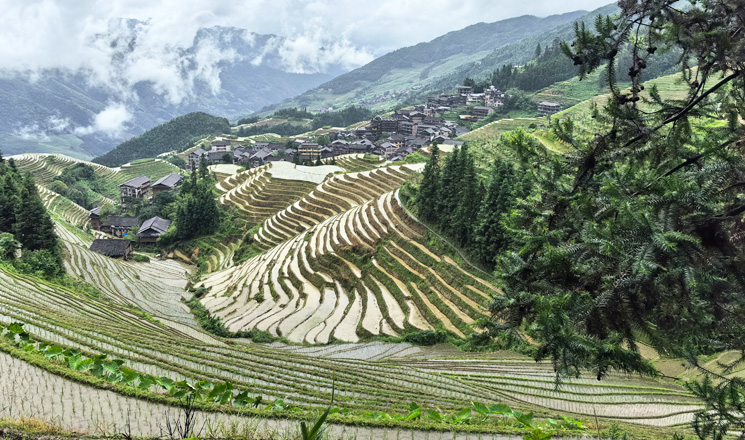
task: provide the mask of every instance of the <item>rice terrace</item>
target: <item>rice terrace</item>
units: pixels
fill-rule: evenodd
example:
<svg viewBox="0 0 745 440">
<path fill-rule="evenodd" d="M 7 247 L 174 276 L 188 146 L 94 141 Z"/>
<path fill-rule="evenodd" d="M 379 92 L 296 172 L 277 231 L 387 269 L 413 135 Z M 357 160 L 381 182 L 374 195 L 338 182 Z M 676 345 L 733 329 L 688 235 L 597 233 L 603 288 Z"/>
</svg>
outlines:
<svg viewBox="0 0 745 440">
<path fill-rule="evenodd" d="M 324 2 L 273 5 L 263 24 L 239 10 L 200 3 L 166 8 L 158 2 L 140 10 L 118 0 L 110 13 L 88 5 L 79 10 L 51 1 L 46 12 L 35 2 L 9 10 L 9 20 L 38 25 L 40 42 L 48 37 L 48 12 L 79 38 L 64 65 L 49 53 L 44 65 L 7 53 L 27 70 L 0 63 L 0 109 L 7 120 L 0 128 L 0 295 L 0 440 L 97 438 L 140 439 L 504 439 L 711 440 L 745 439 L 745 158 L 745 48 L 742 37 L 745 7 L 733 0 L 585 2 L 595 11 L 569 11 L 567 5 L 539 6 L 535 1 L 497 7 L 486 1 L 426 5 L 391 4 L 407 17 L 406 27 L 391 18 L 390 44 L 350 31 L 376 27 L 361 5 L 343 0 L 332 16 L 347 27 L 331 36 L 307 23 L 332 22 Z M 297 28 L 316 36 L 259 35 L 246 27 L 286 29 L 305 13 Z M 428 16 L 426 30 L 413 16 Z"/>
</svg>

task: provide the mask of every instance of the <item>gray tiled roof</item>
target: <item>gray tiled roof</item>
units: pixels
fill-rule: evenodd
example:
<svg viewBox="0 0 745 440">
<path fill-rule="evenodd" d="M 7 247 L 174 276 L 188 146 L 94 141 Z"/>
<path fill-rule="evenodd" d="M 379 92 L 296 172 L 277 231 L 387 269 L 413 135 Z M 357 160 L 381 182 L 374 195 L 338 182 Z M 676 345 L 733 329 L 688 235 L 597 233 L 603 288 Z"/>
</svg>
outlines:
<svg viewBox="0 0 745 440">
<path fill-rule="evenodd" d="M 153 186 L 162 185 L 173 188 L 179 184 L 183 179 L 181 175 L 177 173 L 173 173 L 159 179 Z"/>
<path fill-rule="evenodd" d="M 95 239 L 91 245 L 89 250 L 108 256 L 117 257 L 125 255 L 128 248 L 131 246 L 132 242 L 128 240 L 120 239 Z"/>
<path fill-rule="evenodd" d="M 171 220 L 161 218 L 156 216 L 145 221 L 142 226 L 138 232 L 138 236 L 142 234 L 147 232 L 148 230 L 152 230 L 152 232 L 146 235 L 159 235 L 165 232 L 168 228 L 171 223 Z"/>
<path fill-rule="evenodd" d="M 139 221 L 137 217 L 127 216 L 109 216 L 102 226 L 125 227 L 129 228 L 139 226 Z"/>
<path fill-rule="evenodd" d="M 145 176 L 139 176 L 124 183 L 119 186 L 140 187 L 150 182 L 150 178 Z"/>
</svg>

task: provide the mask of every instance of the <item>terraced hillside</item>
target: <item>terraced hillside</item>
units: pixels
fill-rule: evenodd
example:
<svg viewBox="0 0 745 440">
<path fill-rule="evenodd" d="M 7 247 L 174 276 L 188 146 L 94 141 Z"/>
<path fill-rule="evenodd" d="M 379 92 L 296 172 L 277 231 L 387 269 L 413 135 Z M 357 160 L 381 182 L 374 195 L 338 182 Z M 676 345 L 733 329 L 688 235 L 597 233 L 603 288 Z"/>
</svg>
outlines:
<svg viewBox="0 0 745 440">
<path fill-rule="evenodd" d="M 470 400 L 510 404 L 518 408 L 537 408 L 542 415 L 558 411 L 589 417 L 595 412 L 602 418 L 654 425 L 684 424 L 698 406 L 694 400 L 679 387 L 662 382 L 614 376 L 601 383 L 586 379 L 570 380 L 563 391 L 556 391 L 552 367 L 546 363 L 535 363 L 517 356 L 482 354 L 465 359 L 463 354 L 437 348 L 425 349 L 408 346 L 375 343 L 361 346 L 332 346 L 317 349 L 241 343 L 227 345 L 192 328 L 148 320 L 122 307 L 99 299 L 79 296 L 65 288 L 46 284 L 32 278 L 0 271 L 0 322 L 22 321 L 34 337 L 93 353 L 105 352 L 124 360 L 128 366 L 138 371 L 179 380 L 184 378 L 219 382 L 229 380 L 240 390 L 246 389 L 269 400 L 279 398 L 302 407 L 324 406 L 329 401 L 333 380 L 337 404 L 357 411 L 386 409 L 404 412 L 410 401 L 448 411 L 469 404 Z M 0 393 L 0 417 L 7 411 L 39 410 L 39 414 L 56 415 L 65 423 L 78 423 L 87 419 L 84 415 L 94 410 L 98 394 L 69 384 L 64 387 L 79 396 L 80 416 L 63 418 L 67 407 L 51 399 L 35 401 L 20 409 L 8 404 L 9 393 Z M 121 408 L 103 405 L 112 423 L 122 422 Z M 141 430 L 155 429 L 144 418 Z M 45 381 L 34 386 L 47 386 Z"/>
<path fill-rule="evenodd" d="M 326 406 L 333 388 L 337 404 L 357 415 L 383 410 L 396 414 L 405 414 L 411 402 L 449 414 L 473 402 L 504 403 L 543 416 L 570 415 L 590 422 L 595 418 L 656 426 L 680 425 L 688 422 L 699 405 L 686 391 L 670 382 L 613 375 L 603 383 L 588 379 L 570 380 L 557 391 L 552 366 L 512 353 L 468 354 L 446 345 L 427 348 L 379 342 L 358 342 L 379 335 L 402 335 L 410 331 L 442 328 L 462 337 L 474 331 L 471 324 L 484 314 L 490 296 L 500 294 L 487 275 L 428 248 L 428 232 L 400 204 L 396 192 L 407 177 L 421 169 L 421 165 L 377 167 L 368 171 L 343 174 L 321 173 L 302 179 L 305 168 L 286 170 L 275 164 L 231 175 L 217 184 L 222 203 L 231 204 L 264 221 L 254 239 L 262 253 L 234 267 L 230 262 L 235 243 L 222 244 L 211 273 L 196 283 L 210 288 L 202 303 L 231 330 L 260 329 L 295 342 L 318 344 L 344 341 L 349 343 L 312 346 L 226 342 L 203 332 L 184 304 L 188 268 L 173 261 L 127 262 L 107 258 L 87 250 L 91 237 L 74 229 L 85 225 L 84 209 L 40 187 L 42 196 L 57 220 L 68 274 L 96 286 L 102 295 L 91 296 L 0 268 L 0 323 L 22 322 L 33 337 L 93 354 L 108 353 L 138 372 L 180 380 L 229 382 L 269 402 L 278 399 L 306 410 Z M 61 421 L 67 428 L 110 434 L 125 422 L 124 414 L 159 414 L 155 417 L 137 417 L 132 432 L 144 435 L 160 435 L 163 406 L 77 383 L 0 354 L 0 362 L 13 368 L 14 374 L 0 378 L 1 383 L 29 391 L 26 396 L 0 390 L 0 417 L 32 416 Z M 248 423 L 244 417 L 200 414 L 200 418 L 227 423 Z M 272 203 L 284 195 L 283 205 L 261 212 L 262 196 Z M 64 391 L 59 399 L 34 399 L 51 388 Z M 287 426 L 286 422 L 263 422 L 269 428 Z M 368 428 L 360 428 L 362 437 L 374 436 Z M 25 398 L 23 407 L 11 403 L 19 397 Z M 267 410 L 266 414 L 282 418 L 282 413 Z M 343 423 L 346 416 L 338 416 L 334 423 Z"/>
<path fill-rule="evenodd" d="M 372 155 L 360 154 L 347 154 L 334 157 L 333 159 L 326 159 L 323 163 L 333 163 L 338 166 L 344 168 L 345 171 L 350 172 L 369 171 L 381 166 L 384 164 L 384 160 Z"/>
<path fill-rule="evenodd" d="M 372 199 L 364 201 L 328 218 L 295 237 L 248 261 L 237 268 L 212 274 L 204 282 L 204 286 L 212 289 L 203 302 L 213 315 L 220 317 L 231 330 L 260 329 L 296 342 L 325 343 L 334 340 L 357 342 L 361 337 L 381 335 L 396 336 L 410 330 L 426 330 L 442 327 L 462 337 L 472 332 L 470 325 L 483 316 L 490 296 L 499 293 L 492 284 L 472 274 L 448 258 L 441 258 L 429 251 L 422 243 L 425 233 L 424 228 L 404 212 L 392 191 Z"/>
<path fill-rule="evenodd" d="M 266 220 L 253 239 L 260 249 L 265 250 L 273 247 L 323 221 L 332 216 L 343 213 L 349 209 L 371 200 L 388 191 L 398 188 L 404 181 L 408 175 L 422 167 L 418 165 L 381 168 L 365 172 L 335 175 L 321 183 L 304 198 L 288 206 L 284 209 Z"/>
<path fill-rule="evenodd" d="M 66 168 L 73 166 L 78 163 L 84 163 L 94 167 L 96 174 L 103 180 L 103 192 L 99 195 L 104 199 L 117 199 L 119 195 L 119 185 L 133 178 L 144 175 L 151 178 L 152 182 L 168 174 L 180 171 L 177 167 L 160 159 L 146 160 L 116 168 L 110 168 L 94 163 L 71 158 L 67 156 L 56 154 L 41 154 L 29 153 L 12 157 L 20 171 L 32 173 L 38 185 L 44 186 L 48 184 Z"/>
</svg>

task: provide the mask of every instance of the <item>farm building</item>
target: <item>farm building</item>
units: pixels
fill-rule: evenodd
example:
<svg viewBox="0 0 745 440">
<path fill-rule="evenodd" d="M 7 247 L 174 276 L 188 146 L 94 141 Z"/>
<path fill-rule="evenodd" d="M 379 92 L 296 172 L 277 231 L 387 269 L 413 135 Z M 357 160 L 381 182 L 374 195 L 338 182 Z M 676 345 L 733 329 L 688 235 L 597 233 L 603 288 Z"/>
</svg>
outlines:
<svg viewBox="0 0 745 440">
<path fill-rule="evenodd" d="M 95 239 L 89 248 L 90 250 L 109 257 L 116 258 L 121 258 L 128 259 L 133 252 L 132 243 L 130 240 L 118 239 Z"/>
<path fill-rule="evenodd" d="M 150 178 L 145 176 L 141 176 L 130 180 L 120 185 L 119 186 L 122 203 L 125 203 L 125 198 L 143 198 L 147 196 L 150 191 Z"/>
<path fill-rule="evenodd" d="M 140 223 L 137 217 L 127 216 L 109 216 L 105 222 L 101 225 L 100 230 L 105 233 L 119 237 L 123 237 L 129 232 L 132 227 L 139 227 Z"/>
<path fill-rule="evenodd" d="M 93 230 L 100 230 L 101 225 L 100 212 L 101 207 L 97 207 L 89 211 L 89 213 L 90 225 Z"/>
<path fill-rule="evenodd" d="M 140 228 L 137 234 L 139 242 L 142 244 L 155 244 L 158 238 L 167 230 L 171 223 L 171 221 L 156 216 L 145 221 Z"/>
<path fill-rule="evenodd" d="M 182 183 L 183 178 L 180 174 L 176 173 L 172 173 L 163 177 L 157 181 L 152 187 L 152 192 L 154 196 L 163 191 L 169 191 L 174 189 Z"/>
<path fill-rule="evenodd" d="M 543 101 L 538 104 L 538 112 L 540 116 L 546 116 L 557 113 L 562 110 L 561 104 L 557 103 Z"/>
</svg>

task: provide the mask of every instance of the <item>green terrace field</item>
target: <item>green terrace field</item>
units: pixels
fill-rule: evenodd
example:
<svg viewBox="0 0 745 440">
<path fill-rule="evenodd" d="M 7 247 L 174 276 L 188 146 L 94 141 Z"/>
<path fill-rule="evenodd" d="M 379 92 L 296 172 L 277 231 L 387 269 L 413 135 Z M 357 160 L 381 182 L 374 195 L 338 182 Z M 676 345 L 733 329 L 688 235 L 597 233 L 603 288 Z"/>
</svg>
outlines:
<svg viewBox="0 0 745 440">
<path fill-rule="evenodd" d="M 197 279 L 194 266 L 150 257 L 148 262 L 114 260 L 87 250 L 94 237 L 84 232 L 87 211 L 43 187 L 70 161 L 58 156 L 51 162 L 31 154 L 21 159 L 21 166 L 40 173 L 40 195 L 56 221 L 68 274 L 87 289 L 49 283 L 0 265 L 0 324 L 21 323 L 34 339 L 81 351 L 88 357 L 104 353 L 138 374 L 192 382 L 231 383 L 233 398 L 243 392 L 263 398 L 257 409 L 215 404 L 202 404 L 197 416 L 200 422 L 247 431 L 275 430 L 294 437 L 298 419 L 311 419 L 327 406 L 332 394 L 342 411 L 331 416 L 331 433 L 341 436 L 427 438 L 471 438 L 451 431 L 472 432 L 481 438 L 501 438 L 494 432 L 519 433 L 520 426 L 501 416 L 488 416 L 486 421 L 455 426 L 428 417 L 417 421 L 404 421 L 412 402 L 438 414 L 453 415 L 481 401 L 484 405 L 507 404 L 516 411 L 534 411 L 542 424 L 565 415 L 593 425 L 596 415 L 604 428 L 613 420 L 652 438 L 671 433 L 669 427 L 687 424 L 700 405 L 685 389 L 671 381 L 616 375 L 598 383 L 589 372 L 556 388 L 553 367 L 511 352 L 465 353 L 448 344 L 423 347 L 398 342 L 403 335 L 442 329 L 454 337 L 465 337 L 479 331 L 474 322 L 487 315 L 490 298 L 501 293 L 491 276 L 476 269 L 457 255 L 441 251 L 445 247 L 403 207 L 398 198 L 399 187 L 423 168 L 423 163 L 387 165 L 354 155 L 337 158 L 337 166 L 305 167 L 279 162 L 233 174 L 223 173 L 215 189 L 221 203 L 234 208 L 251 233 L 222 241 L 211 236 L 199 238 L 200 252 L 209 250 L 207 267 Z M 56 421 L 66 430 L 114 435 L 129 421 L 133 435 L 160 436 L 167 417 L 176 417 L 178 401 L 154 384 L 141 389 L 105 381 L 70 369 L 49 357 L 19 350 L 0 338 L 0 361 L 9 374 L 0 375 L 0 418 L 36 417 Z M 277 342 L 259 343 L 246 339 L 227 340 L 204 332 L 184 302 L 193 296 L 192 288 L 202 291 L 201 304 L 230 331 Z M 138 162 L 120 170 L 95 168 L 113 182 L 145 170 L 167 170 L 159 160 Z M 241 246 L 251 246 L 252 257 L 236 263 L 232 257 Z M 561 144 L 540 132 L 541 140 L 558 151 Z"/>
<path fill-rule="evenodd" d="M 599 418 L 652 425 L 672 425 L 685 423 L 698 405 L 679 387 L 664 382 L 617 376 L 601 383 L 588 379 L 570 380 L 562 390 L 556 390 L 551 366 L 504 353 L 467 355 L 447 347 L 419 348 L 404 344 L 373 343 L 312 348 L 297 346 L 226 343 L 204 334 L 195 327 L 170 321 L 154 313 L 155 321 L 109 301 L 79 295 L 65 287 L 51 285 L 3 270 L 0 275 L 0 322 L 21 321 L 33 337 L 93 354 L 104 352 L 123 360 L 134 370 L 153 375 L 192 380 L 231 381 L 238 389 L 261 395 L 267 403 L 279 398 L 302 409 L 322 408 L 329 400 L 333 385 L 337 404 L 358 414 L 383 409 L 390 412 L 405 412 L 410 402 L 446 411 L 469 405 L 471 400 L 493 403 L 506 403 L 516 408 L 534 409 L 545 416 L 560 412 L 590 419 L 596 411 Z M 0 380 L 13 384 L 13 389 L 3 385 L 0 399 L 3 417 L 38 416 L 61 421 L 64 428 L 109 434 L 124 422 L 128 407 L 133 414 L 159 414 L 152 417 L 132 417 L 133 431 L 142 435 L 156 434 L 161 420 L 159 403 L 167 399 L 134 400 L 119 387 L 82 385 L 76 375 L 60 376 L 48 372 L 3 355 L 3 366 L 10 366 L 14 374 L 4 374 Z M 19 392 L 28 393 L 24 405 L 7 405 Z M 355 417 L 341 415 L 332 419 L 338 424 Z M 118 277 L 117 266 L 101 275 Z M 51 389 L 56 389 L 55 398 L 41 399 Z M 19 356 L 3 342 L 1 349 Z M 268 412 L 268 417 L 282 417 L 282 413 Z M 237 409 L 227 413 L 242 414 Z M 10 395 L 9 389 L 19 390 Z"/>
<path fill-rule="evenodd" d="M 31 173 L 39 185 L 47 185 L 66 168 L 79 163 L 85 163 L 93 167 L 98 175 L 103 181 L 104 185 L 100 200 L 106 198 L 116 200 L 119 196 L 119 184 L 143 175 L 149 177 L 153 183 L 158 179 L 171 173 L 178 173 L 180 168 L 160 159 L 149 159 L 137 161 L 117 168 L 110 168 L 97 164 L 80 160 L 57 154 L 51 155 L 29 153 L 12 157 L 20 171 Z"/>
</svg>

